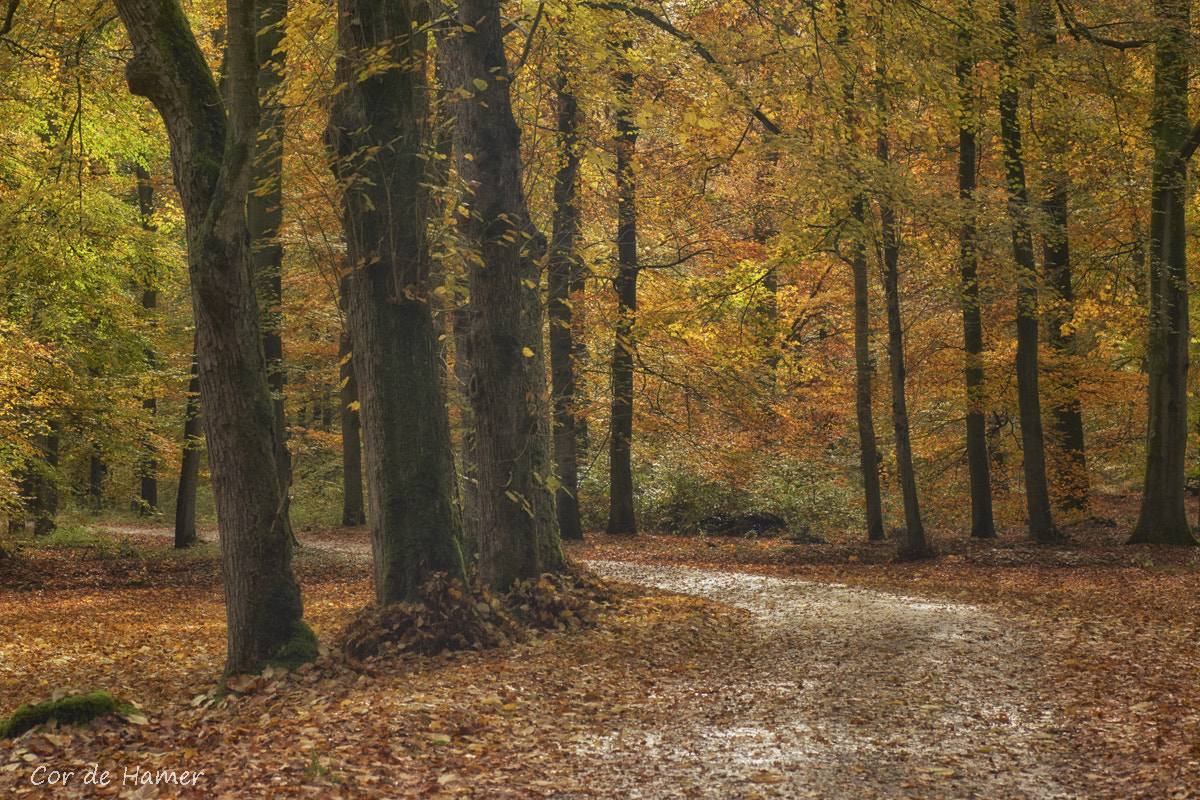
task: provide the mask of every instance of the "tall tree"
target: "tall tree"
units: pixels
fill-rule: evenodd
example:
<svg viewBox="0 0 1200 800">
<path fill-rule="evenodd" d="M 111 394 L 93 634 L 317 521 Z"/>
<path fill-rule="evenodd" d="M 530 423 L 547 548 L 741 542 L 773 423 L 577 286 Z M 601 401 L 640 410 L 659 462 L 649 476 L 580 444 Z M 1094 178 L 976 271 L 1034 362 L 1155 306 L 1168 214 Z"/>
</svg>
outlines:
<svg viewBox="0 0 1200 800">
<path fill-rule="evenodd" d="M 1044 440 L 1039 391 L 1039 345 L 1038 277 L 1033 246 L 1022 134 L 1019 116 L 1021 79 L 1020 72 L 1021 47 L 1018 29 L 1016 6 L 1014 0 L 1000 0 L 1000 18 L 1004 63 L 999 103 L 1001 135 L 1017 291 L 1017 341 L 1016 370 L 1029 536 L 1037 542 L 1055 542 L 1063 538 L 1053 521 L 1046 473 Z"/>
<path fill-rule="evenodd" d="M 438 46 L 448 47 L 448 76 L 455 93 L 455 153 L 459 175 L 467 187 L 463 232 L 473 252 L 468 264 L 469 322 L 466 332 L 470 372 L 468 392 L 476 423 L 475 445 L 479 511 L 478 544 L 480 574 L 493 587 L 506 588 L 514 582 L 560 568 L 563 562 L 554 504 L 549 415 L 543 338 L 539 251 L 545 245 L 528 212 L 521 177 L 520 130 L 511 111 L 511 80 L 504 48 L 499 1 L 495 0 L 460 0 L 453 13 L 454 27 L 447 29 Z"/>
<path fill-rule="evenodd" d="M 556 494 L 556 509 L 560 534 L 563 539 L 581 539 L 583 535 L 579 510 L 578 487 L 578 447 L 574 313 L 572 294 L 583 268 L 579 252 L 582 234 L 582 222 L 578 198 L 581 160 L 579 139 L 580 111 L 576 92 L 569 86 L 564 69 L 558 77 L 555 88 L 560 156 L 559 167 L 555 174 L 553 193 L 553 225 L 547 261 L 548 282 L 549 351 L 552 380 L 554 457 L 559 484 Z"/>
<path fill-rule="evenodd" d="M 248 670 L 265 660 L 284 654 L 290 660 L 307 660 L 316 656 L 316 638 L 304 621 L 301 594 L 291 566 L 292 536 L 276 468 L 273 412 L 252 273 L 245 213 L 258 120 L 256 34 L 259 28 L 253 1 L 229 0 L 226 7 L 226 76 L 221 92 L 177 0 L 117 0 L 117 8 L 134 48 L 125 73 L 131 92 L 149 98 L 163 118 L 171 145 L 173 175 L 184 209 L 197 343 L 197 358 L 205 425 L 221 539 L 228 632 L 227 674 Z"/>
<path fill-rule="evenodd" d="M 995 538 L 995 532 L 985 414 L 985 389 L 983 324 L 980 295 L 976 189 L 977 185 L 977 132 L 978 118 L 975 99 L 973 40 L 972 32 L 975 26 L 973 0 L 966 0 L 957 43 L 958 51 L 955 68 L 959 104 L 958 193 L 960 202 L 959 241 L 960 299 L 963 330 L 966 446 L 971 504 L 971 536 L 975 538 Z"/>
<path fill-rule="evenodd" d="M 1198 545 L 1187 521 L 1184 499 L 1187 431 L 1187 384 L 1190 337 L 1187 262 L 1186 206 L 1188 182 L 1187 167 L 1200 139 L 1200 124 L 1189 132 L 1190 0 L 1155 0 L 1157 22 L 1155 33 L 1154 87 L 1150 123 L 1154 157 L 1152 176 L 1149 261 L 1149 335 L 1147 344 L 1149 367 L 1149 416 L 1143 496 L 1139 515 L 1130 542 L 1139 543 Z"/>
<path fill-rule="evenodd" d="M 199 372 L 194 340 L 190 377 L 187 388 L 182 436 L 182 451 L 179 480 L 177 486 L 174 527 L 174 547 L 178 549 L 189 547 L 198 542 L 196 526 L 196 505 L 199 480 L 202 443 L 202 422 L 200 404 Z"/>
<path fill-rule="evenodd" d="M 635 535 L 637 531 L 632 470 L 632 446 L 634 411 L 634 378 L 636 347 L 635 328 L 637 309 L 637 285 L 639 276 L 636 149 L 639 132 L 633 104 L 634 75 L 627 66 L 625 54 L 632 45 L 626 41 L 620 48 L 621 66 L 615 76 L 618 109 L 615 134 L 617 196 L 616 271 L 612 281 L 617 301 L 617 312 L 611 361 L 610 494 L 609 515 L 606 531 L 609 535 Z"/>
<path fill-rule="evenodd" d="M 338 0 L 338 84 L 327 133 L 340 186 L 349 263 L 344 299 L 358 394 L 377 600 L 382 604 L 416 600 L 419 587 L 435 572 L 446 572 L 465 580 L 455 471 L 438 338 L 430 300 L 432 288 L 427 229 L 429 206 L 426 169 L 431 90 L 426 81 L 429 6 L 421 0 Z"/>
<path fill-rule="evenodd" d="M 345 526 L 361 526 L 367 521 L 364 502 L 362 472 L 362 455 L 358 395 L 349 334 L 343 330 L 339 343 L 339 374 L 342 444 L 343 506 L 341 523 Z"/>
</svg>

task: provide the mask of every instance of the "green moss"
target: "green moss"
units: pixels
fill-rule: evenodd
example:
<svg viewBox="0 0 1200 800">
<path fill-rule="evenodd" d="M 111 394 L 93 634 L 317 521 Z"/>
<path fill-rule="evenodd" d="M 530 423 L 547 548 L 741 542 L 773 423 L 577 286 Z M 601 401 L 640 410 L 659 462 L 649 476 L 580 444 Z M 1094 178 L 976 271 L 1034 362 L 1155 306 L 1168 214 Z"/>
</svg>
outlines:
<svg viewBox="0 0 1200 800">
<path fill-rule="evenodd" d="M 96 691 L 86 694 L 70 696 L 56 701 L 47 701 L 34 706 L 23 704 L 6 720 L 0 723 L 0 738 L 13 738 L 53 719 L 63 723 L 86 724 L 96 717 L 113 711 L 133 709 L 123 704 L 119 704 L 111 695 L 103 691 Z"/>
<path fill-rule="evenodd" d="M 313 662 L 317 659 L 319 654 L 317 637 L 311 627 L 302 620 L 296 622 L 292 637 L 265 663 L 274 668 L 292 671 L 304 664 Z"/>
</svg>

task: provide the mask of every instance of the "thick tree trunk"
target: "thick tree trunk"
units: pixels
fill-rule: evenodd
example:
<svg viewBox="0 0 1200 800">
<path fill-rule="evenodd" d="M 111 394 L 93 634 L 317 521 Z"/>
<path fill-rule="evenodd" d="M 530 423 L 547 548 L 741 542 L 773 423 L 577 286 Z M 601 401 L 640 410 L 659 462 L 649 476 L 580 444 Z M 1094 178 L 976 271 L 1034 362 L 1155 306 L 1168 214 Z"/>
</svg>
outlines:
<svg viewBox="0 0 1200 800">
<path fill-rule="evenodd" d="M 339 345 L 339 364 L 343 481 L 343 499 L 342 522 L 343 526 L 360 526 L 366 524 L 366 515 L 364 501 L 362 467 L 362 455 L 358 406 L 358 395 L 350 341 L 348 332 L 343 330 Z"/>
<path fill-rule="evenodd" d="M 911 444 L 909 415 L 907 410 L 904 338 L 899 297 L 899 269 L 900 243 L 894 199 L 885 190 L 880 199 L 880 215 L 882 246 L 883 276 L 888 332 L 889 369 L 892 394 L 892 417 L 895 440 L 897 476 L 901 487 L 906 527 L 906 540 L 900 551 L 903 558 L 914 559 L 926 557 L 930 551 L 921 516 Z M 877 138 L 877 157 L 884 170 L 890 166 L 889 144 L 886 132 Z M 881 80 L 884 72 L 880 66 Z"/>
<path fill-rule="evenodd" d="M 1151 129 L 1155 154 L 1152 179 L 1149 262 L 1150 327 L 1147 347 L 1149 364 L 1147 458 L 1142 504 L 1130 543 L 1198 545 L 1187 521 L 1184 502 L 1187 434 L 1187 378 L 1189 367 L 1189 318 L 1186 240 L 1187 161 L 1181 151 L 1189 132 L 1188 111 L 1190 0 L 1156 0 L 1154 5 L 1161 23 L 1157 33 Z"/>
<path fill-rule="evenodd" d="M 479 523 L 478 534 L 480 574 L 492 587 L 502 589 L 517 581 L 558 569 L 563 565 L 551 480 L 549 401 L 545 367 L 538 251 L 542 238 L 528 214 L 522 184 L 519 128 L 512 114 L 509 76 L 502 37 L 500 8 L 497 0 L 461 0 L 455 9 L 457 27 L 440 42 L 449 49 L 450 78 L 456 94 L 455 152 L 460 177 L 470 189 L 464 202 L 469 212 L 461 227 L 476 254 L 468 264 L 470 382 L 468 390 L 475 417 Z"/>
<path fill-rule="evenodd" d="M 382 604 L 416 600 L 418 589 L 435 572 L 445 572 L 466 581 L 460 542 L 462 531 L 442 366 L 430 298 L 430 262 L 427 242 L 426 125 L 430 111 L 425 75 L 428 7 L 424 2 L 376 0 L 339 0 L 337 81 L 343 86 L 335 97 L 328 130 L 341 190 L 350 271 L 345 280 L 344 300 L 358 391 L 377 602 Z M 396 67 L 369 71 L 383 59 Z"/>
<path fill-rule="evenodd" d="M 1000 96 L 1000 127 L 1005 166 L 1013 255 L 1016 268 L 1017 302 L 1017 340 L 1016 369 L 1029 535 L 1037 542 L 1056 542 L 1063 538 L 1053 521 L 1045 464 L 1045 448 L 1039 396 L 1039 338 L 1038 278 L 1029 219 L 1029 206 L 1019 114 L 1019 79 L 1017 73 L 1020 54 L 1015 3 L 1011 0 L 1001 0 L 1000 10 L 1005 58 L 1005 67 Z"/>
<path fill-rule="evenodd" d="M 960 301 L 963 320 L 966 448 L 972 514 L 971 537 L 984 539 L 996 537 L 995 530 L 985 414 L 986 390 L 985 385 L 983 328 L 978 274 L 977 213 L 975 194 L 977 182 L 977 121 L 973 86 L 974 62 L 972 54 L 973 40 L 968 32 L 960 36 L 961 53 L 956 64 L 957 85 L 962 111 L 959 122 L 958 185 L 961 205 L 960 240 Z M 973 23 L 972 3 L 967 0 L 965 31 L 969 31 Z"/>
<path fill-rule="evenodd" d="M 548 257 L 548 296 L 549 342 L 552 383 L 554 456 L 558 481 L 556 508 L 560 534 L 563 539 L 583 539 L 579 512 L 576 407 L 576 375 L 572 293 L 582 267 L 578 251 L 582 225 L 577 199 L 580 167 L 579 138 L 578 130 L 580 115 L 577 98 L 567 85 L 565 77 L 560 76 L 556 87 L 558 136 L 560 148 L 560 166 L 555 176 L 553 226 Z"/>
<path fill-rule="evenodd" d="M 202 440 L 202 426 L 199 391 L 199 374 L 197 360 L 193 354 L 191 374 L 188 386 L 182 440 L 182 457 L 176 499 L 174 530 L 174 547 L 178 549 L 189 547 L 198 542 L 196 527 L 196 504 L 199 480 Z"/>
<path fill-rule="evenodd" d="M 638 250 L 638 223 L 636 197 L 636 144 L 639 132 L 633 116 L 632 97 L 634 78 L 631 72 L 621 72 L 615 77 L 620 111 L 616 122 L 617 246 L 617 262 L 613 285 L 618 303 L 611 363 L 610 508 L 606 531 L 610 535 L 632 536 L 637 533 L 634 504 L 634 489 L 632 473 L 632 449 L 636 342 L 634 330 L 637 312 Z"/>
<path fill-rule="evenodd" d="M 286 55 L 282 47 L 289 0 L 258 0 L 258 33 L 257 38 L 258 60 L 257 85 L 261 111 L 250 190 L 247 202 L 247 223 L 250 230 L 254 277 L 263 319 L 263 344 L 273 402 L 276 467 L 285 504 L 289 502 L 289 490 L 292 478 L 291 459 L 287 444 L 287 428 L 285 402 L 286 374 L 283 358 L 282 333 L 282 288 L 283 248 L 279 236 L 283 220 L 282 173 L 283 169 L 284 109 L 281 96 Z"/>
<path fill-rule="evenodd" d="M 126 66 L 130 91 L 150 99 L 162 115 L 171 144 L 173 172 L 184 210 L 197 344 L 197 359 L 210 466 L 220 529 L 228 631 L 227 674 L 248 670 L 285 651 L 290 661 L 316 657 L 316 637 L 303 621 L 300 590 L 291 567 L 292 538 L 275 466 L 274 418 L 252 274 L 245 214 L 258 118 L 256 36 L 259 26 L 253 1 L 228 0 L 226 77 L 220 93 L 181 8 L 175 0 L 116 0 L 135 53 Z"/>
</svg>

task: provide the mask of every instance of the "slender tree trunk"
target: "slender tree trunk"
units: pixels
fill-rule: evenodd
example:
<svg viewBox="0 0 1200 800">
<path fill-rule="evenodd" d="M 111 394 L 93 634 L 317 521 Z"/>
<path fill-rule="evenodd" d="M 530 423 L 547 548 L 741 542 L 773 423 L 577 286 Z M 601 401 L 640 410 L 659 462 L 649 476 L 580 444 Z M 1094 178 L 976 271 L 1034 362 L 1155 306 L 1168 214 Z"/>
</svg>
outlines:
<svg viewBox="0 0 1200 800">
<path fill-rule="evenodd" d="M 1050 453 L 1060 491 L 1057 505 L 1065 511 L 1086 512 L 1089 503 L 1090 485 L 1087 468 L 1083 416 L 1076 371 L 1072 362 L 1077 353 L 1077 338 L 1074 332 L 1074 293 L 1069 232 L 1070 175 L 1052 159 L 1045 180 L 1045 196 L 1041 204 L 1046 229 L 1042 237 L 1046 282 L 1053 295 L 1046 311 L 1048 340 L 1055 356 L 1051 374 L 1055 387 L 1050 412 Z M 1053 63 L 1058 61 L 1058 39 L 1055 9 L 1049 0 L 1035 0 L 1033 11 L 1033 24 L 1039 50 L 1047 51 Z M 1041 126 L 1058 159 L 1066 159 L 1070 141 L 1069 127 L 1060 119 L 1061 109 L 1052 108 Z M 1064 92 L 1058 92 L 1049 99 L 1052 106 L 1071 107 L 1071 98 Z"/>
<path fill-rule="evenodd" d="M 958 186 L 961 205 L 960 240 L 961 311 L 963 320 L 966 443 L 972 515 L 971 537 L 983 539 L 996 537 L 985 414 L 986 390 L 985 384 L 983 328 L 978 274 L 977 213 L 975 194 L 977 182 L 977 118 L 973 85 L 974 61 L 972 53 L 973 43 L 970 33 L 974 20 L 972 1 L 966 3 L 966 22 L 959 42 L 960 55 L 956 65 L 956 76 L 962 112 L 959 121 Z"/>
<path fill-rule="evenodd" d="M 136 470 L 139 481 L 139 492 L 138 515 L 143 516 L 158 513 L 158 482 L 157 477 L 158 461 L 153 447 L 148 438 L 142 445 L 142 451 Z M 150 174 L 144 167 L 138 164 L 135 168 L 137 182 L 138 210 L 141 228 L 145 231 L 152 232 L 156 229 L 152 221 L 154 206 L 154 188 Z M 142 293 L 142 308 L 153 316 L 157 311 L 157 291 L 154 287 L 155 276 L 147 276 Z M 157 398 L 152 394 L 145 397 L 142 404 L 150 425 L 157 416 Z M 153 349 L 147 349 L 145 355 L 148 368 L 154 370 L 157 366 L 157 357 Z"/>
<path fill-rule="evenodd" d="M 1000 11 L 1005 57 L 1005 66 L 1000 97 L 1000 122 L 1017 286 L 1017 343 L 1016 368 L 1029 534 L 1037 542 L 1056 542 L 1063 538 L 1053 521 L 1045 464 L 1045 448 L 1040 406 L 1038 345 L 1039 340 L 1038 279 L 1029 220 L 1029 206 L 1019 114 L 1019 88 L 1018 65 L 1020 56 L 1015 3 L 1011 0 L 1001 0 Z"/>
<path fill-rule="evenodd" d="M 228 631 L 227 674 L 243 672 L 285 651 L 290 662 L 316 656 L 316 637 L 303 621 L 300 589 L 291 567 L 292 536 L 275 464 L 273 413 L 257 301 L 255 297 L 245 213 L 258 120 L 256 35 L 259 25 L 253 1 L 227 0 L 226 76 L 220 93 L 180 5 L 173 0 L 117 0 L 116 5 L 134 49 L 125 73 L 132 93 L 150 98 L 163 118 L 171 145 L 173 173 L 184 211 L 197 342 L 197 358 L 207 440 L 220 531 Z"/>
<path fill-rule="evenodd" d="M 202 428 L 198 363 L 193 353 L 190 381 L 188 385 L 183 431 L 182 456 L 176 501 L 174 532 L 174 547 L 178 549 L 189 547 L 198 542 L 196 527 L 196 504 L 199 480 L 202 440 Z"/>
<path fill-rule="evenodd" d="M 88 491 L 90 503 L 93 509 L 98 511 L 103 508 L 104 500 L 104 486 L 108 472 L 108 468 L 103 456 L 103 452 L 99 444 L 95 444 L 89 459 L 89 481 Z"/>
<path fill-rule="evenodd" d="M 874 367 L 870 352 L 870 316 L 867 248 L 865 237 L 867 233 L 867 202 L 862 194 L 857 194 L 850 200 L 849 213 L 852 238 L 850 261 L 853 281 L 854 303 L 854 338 L 857 424 L 860 446 L 860 459 L 865 501 L 865 519 L 868 541 L 881 541 L 886 538 L 882 513 L 882 500 L 879 469 L 881 459 L 877 447 L 873 418 L 873 393 Z M 844 121 L 847 128 L 846 143 L 848 148 L 860 123 L 853 75 L 846 75 L 843 84 Z M 838 24 L 837 43 L 844 54 L 849 50 L 850 34 L 845 0 L 837 0 L 834 8 Z"/>
<path fill-rule="evenodd" d="M 889 368 L 892 394 L 892 417 L 895 440 L 897 475 L 902 492 L 906 529 L 906 540 L 901 549 L 903 557 L 911 559 L 924 558 L 930 550 L 926 537 L 921 516 L 911 444 L 910 427 L 906 396 L 906 375 L 904 338 L 899 297 L 899 271 L 900 241 L 895 206 L 896 201 L 885 188 L 880 197 L 880 210 L 883 274 L 888 331 Z M 877 158 L 885 171 L 890 165 L 889 142 L 886 130 L 877 139 Z M 881 114 L 886 115 L 886 98 L 880 97 Z M 878 69 L 881 82 L 887 77 L 881 65 Z"/>
<path fill-rule="evenodd" d="M 286 55 L 282 47 L 289 0 L 258 0 L 258 62 L 257 83 L 261 112 L 250 191 L 247 201 L 247 221 L 250 231 L 255 284 L 263 317 L 263 343 L 273 404 L 276 466 L 285 504 L 289 502 L 289 489 L 292 479 L 291 459 L 287 444 L 287 428 L 285 404 L 286 374 L 283 357 L 282 334 L 282 288 L 283 248 L 279 236 L 283 218 L 282 173 L 283 169 L 284 111 L 282 93 Z"/>
<path fill-rule="evenodd" d="M 636 144 L 639 132 L 633 116 L 632 97 L 634 78 L 632 72 L 624 71 L 615 76 L 620 112 L 616 121 L 617 242 L 617 264 L 613 284 L 617 301 L 617 315 L 611 364 L 612 396 L 610 450 L 610 508 L 606 532 L 610 535 L 632 536 L 637 533 L 633 496 L 632 451 L 636 342 L 634 330 L 637 311 L 637 283 L 640 269 L 638 261 L 638 223 L 636 199 Z"/>
<path fill-rule="evenodd" d="M 1130 543 L 1198 545 L 1185 514 L 1185 477 L 1187 434 L 1187 383 L 1190 339 L 1186 242 L 1187 156 L 1182 150 L 1190 129 L 1188 119 L 1190 0 L 1156 0 L 1154 6 L 1158 16 L 1151 128 L 1155 156 L 1152 176 L 1149 263 L 1149 333 L 1147 346 L 1149 363 L 1147 460 L 1141 509 Z"/>
<path fill-rule="evenodd" d="M 342 522 L 343 526 L 360 526 L 366 524 L 366 516 L 363 491 L 362 454 L 358 405 L 358 395 L 350 341 L 348 332 L 343 330 L 339 345 L 339 365 L 343 479 L 343 501 Z"/>
<path fill-rule="evenodd" d="M 548 297 L 549 341 L 552 383 L 554 457 L 559 485 L 556 494 L 556 508 L 560 534 L 563 539 L 583 539 L 579 512 L 576 409 L 576 381 L 572 291 L 582 267 L 578 249 L 582 226 L 577 200 L 580 167 L 579 138 L 578 130 L 580 115 L 577 98 L 567 84 L 565 75 L 560 74 L 556 87 L 557 121 L 561 158 L 554 185 L 554 219 L 548 259 Z"/>
<path fill-rule="evenodd" d="M 461 0 L 455 10 L 457 27 L 439 43 L 448 49 L 449 76 L 455 92 L 455 149 L 459 175 L 471 192 L 464 202 L 470 211 L 461 226 L 476 255 L 468 261 L 469 317 L 467 350 L 471 372 L 468 391 L 475 418 L 479 516 L 478 539 L 481 577 L 494 588 L 503 589 L 516 582 L 563 566 L 553 495 L 548 386 L 546 379 L 538 251 L 543 244 L 528 212 L 522 186 L 519 128 L 512 113 L 509 76 L 502 37 L 500 7 L 498 0 Z"/>
<path fill-rule="evenodd" d="M 351 270 L 346 278 L 344 299 L 359 397 L 377 601 L 382 604 L 416 600 L 419 587 L 435 572 L 445 572 L 466 581 L 460 542 L 462 531 L 442 365 L 430 298 L 431 265 L 426 235 L 428 211 L 426 125 L 430 112 L 430 89 L 426 83 L 428 5 L 420 1 L 339 0 L 337 79 L 342 87 L 335 97 L 328 131 L 342 194 L 343 213 Z M 385 62 L 397 67 L 363 71 Z"/>
<path fill-rule="evenodd" d="M 55 421 L 48 423 L 46 431 L 38 435 L 36 439 L 41 455 L 40 461 L 33 473 L 33 492 L 34 536 L 46 536 L 57 528 L 56 519 L 59 507 L 59 483 L 58 479 L 59 449 L 61 434 L 61 424 Z"/>
</svg>

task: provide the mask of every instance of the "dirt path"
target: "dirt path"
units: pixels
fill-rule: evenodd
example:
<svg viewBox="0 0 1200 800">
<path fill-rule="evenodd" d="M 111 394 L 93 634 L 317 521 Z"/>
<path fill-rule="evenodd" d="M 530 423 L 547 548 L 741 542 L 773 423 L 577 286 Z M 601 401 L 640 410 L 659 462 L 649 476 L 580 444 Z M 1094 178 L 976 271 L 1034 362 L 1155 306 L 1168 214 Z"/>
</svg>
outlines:
<svg viewBox="0 0 1200 800">
<path fill-rule="evenodd" d="M 1056 740 L 1054 720 L 1038 700 L 1039 661 L 1034 636 L 979 608 L 898 597 L 849 587 L 696 569 L 594 561 L 590 566 L 603 576 L 695 595 L 748 610 L 755 621 L 755 639 L 748 653 L 716 652 L 703 680 L 686 693 L 657 697 L 672 725 L 650 729 L 633 727 L 579 744 L 580 765 L 617 798 L 707 798 L 770 797 L 863 800 L 870 798 L 929 798 L 1035 800 L 1084 797 L 1055 778 L 1071 772 L 1057 767 L 1070 757 Z"/>
</svg>

